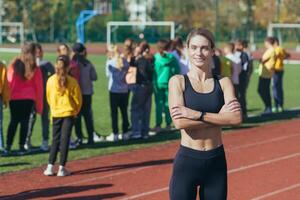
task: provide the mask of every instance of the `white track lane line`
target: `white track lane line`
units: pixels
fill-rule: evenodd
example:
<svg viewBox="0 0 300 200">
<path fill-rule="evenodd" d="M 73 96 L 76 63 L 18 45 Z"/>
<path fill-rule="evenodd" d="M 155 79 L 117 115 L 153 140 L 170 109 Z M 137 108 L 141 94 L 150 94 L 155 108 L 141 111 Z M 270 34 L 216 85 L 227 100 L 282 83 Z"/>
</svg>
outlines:
<svg viewBox="0 0 300 200">
<path fill-rule="evenodd" d="M 141 167 L 136 169 L 126 170 L 128 171 L 123 171 L 111 174 L 103 175 L 105 176 L 96 177 L 85 179 L 79 181 L 75 181 L 71 183 L 60 185 L 63 186 L 76 185 L 82 183 L 84 183 L 92 181 L 99 180 L 116 176 L 126 174 L 135 172 L 150 168 L 155 166 L 148 166 L 146 167 Z M 262 142 L 258 142 L 242 145 L 228 149 L 229 152 L 234 151 L 238 149 L 250 147 L 273 142 L 291 138 L 293 137 L 300 136 L 300 134 L 295 134 L 288 136 L 284 136 L 275 138 L 268 140 L 266 140 Z M 24 193 L 20 194 L 14 195 L 14 197 L 18 197 L 26 195 L 27 193 L 25 194 Z M 157 191 L 161 192 L 160 189 L 158 189 L 153 193 L 157 193 Z M 32 190 L 34 191 L 28 193 L 33 193 L 37 191 Z M 246 166 L 245 166 L 241 168 L 248 167 Z M 167 189 L 164 190 L 168 190 L 168 186 Z M 5 198 L 3 199 L 7 199 L 9 198 Z M 230 173 L 230 172 L 231 171 L 227 172 Z M 125 200 L 127 198 L 123 199 Z M 150 192 L 152 192 L 151 190 Z"/>
<path fill-rule="evenodd" d="M 268 197 L 273 196 L 280 193 L 295 189 L 296 188 L 300 187 L 300 183 L 292 185 L 291 185 L 288 187 L 283 188 L 278 190 L 272 191 L 274 192 L 267 193 L 263 195 L 250 199 L 252 200 L 260 200 Z"/>
<path fill-rule="evenodd" d="M 228 173 L 229 174 L 231 174 L 257 167 L 270 164 L 276 162 L 277 162 L 288 159 L 300 156 L 300 152 L 292 154 L 286 156 L 280 157 L 274 159 L 268 160 L 262 162 L 256 163 L 249 165 L 248 165 L 241 167 L 229 170 Z M 134 195 L 135 196 L 130 196 L 126 198 L 122 198 L 121 200 L 128 200 L 135 199 L 146 196 L 161 192 L 165 191 L 169 189 L 169 187 L 164 187 L 166 188 L 162 188 L 146 192 Z M 256 200 L 258 200 L 257 198 Z"/>
<path fill-rule="evenodd" d="M 226 152 L 230 152 L 245 148 L 246 148 L 259 145 L 265 144 L 278 141 L 287 139 L 295 137 L 300 136 L 300 133 L 296 134 L 294 134 L 287 136 L 283 136 L 267 140 L 266 140 L 259 142 L 252 143 L 238 146 L 231 148 L 227 150 L 225 149 Z"/>
</svg>

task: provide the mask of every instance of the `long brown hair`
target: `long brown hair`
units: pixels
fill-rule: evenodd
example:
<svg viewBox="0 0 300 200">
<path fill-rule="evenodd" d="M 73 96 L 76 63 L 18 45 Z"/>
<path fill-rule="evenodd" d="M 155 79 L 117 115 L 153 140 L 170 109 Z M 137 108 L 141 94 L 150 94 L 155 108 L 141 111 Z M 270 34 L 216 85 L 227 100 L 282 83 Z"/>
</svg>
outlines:
<svg viewBox="0 0 300 200">
<path fill-rule="evenodd" d="M 124 48 L 123 52 L 125 53 L 123 53 L 125 58 L 127 59 L 128 57 L 132 57 L 134 53 L 135 44 L 133 40 L 129 38 L 127 38 L 124 42 Z"/>
<path fill-rule="evenodd" d="M 21 49 L 21 53 L 19 57 L 17 57 L 13 64 L 14 72 L 18 75 L 24 80 L 28 80 L 32 78 L 34 74 L 34 70 L 35 70 L 37 66 L 36 63 L 36 59 L 35 55 L 36 47 L 34 43 L 30 42 L 26 42 L 22 47 Z"/>
<path fill-rule="evenodd" d="M 59 86 L 58 90 L 59 90 L 61 94 L 65 94 L 64 93 L 67 87 L 67 80 L 68 72 L 70 61 L 69 57 L 65 55 L 60 55 L 62 56 L 58 56 L 55 67 L 56 74 L 58 78 L 58 86 Z"/>
</svg>

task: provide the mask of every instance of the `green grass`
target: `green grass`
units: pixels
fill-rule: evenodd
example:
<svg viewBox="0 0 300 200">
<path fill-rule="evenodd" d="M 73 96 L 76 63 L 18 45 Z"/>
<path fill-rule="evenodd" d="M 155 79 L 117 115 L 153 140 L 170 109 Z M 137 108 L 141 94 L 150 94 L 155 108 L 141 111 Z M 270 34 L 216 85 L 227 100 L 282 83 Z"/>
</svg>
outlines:
<svg viewBox="0 0 300 200">
<path fill-rule="evenodd" d="M 107 79 L 105 75 L 105 56 L 101 55 L 90 55 L 89 58 L 95 65 L 98 75 L 98 81 L 94 83 L 95 89 L 95 94 L 93 97 L 93 106 L 95 125 L 96 131 L 103 135 L 107 135 L 111 133 L 111 128 L 109 104 L 108 98 Z M 105 142 L 97 144 L 93 146 L 86 146 L 82 148 L 70 151 L 69 157 L 69 161 L 79 159 L 95 156 L 104 155 L 122 151 L 126 151 L 156 144 L 161 144 L 169 142 L 179 138 L 179 132 L 173 132 L 175 133 L 160 134 L 145 141 L 132 141 L 113 143 Z M 24 156 L 20 156 L 0 157 L 0 173 L 15 171 L 41 166 L 46 164 L 48 159 L 48 153 L 37 152 Z M 298 79 L 300 72 L 300 67 L 293 65 L 287 65 L 284 77 L 285 101 L 285 108 L 292 108 L 300 106 L 300 93 L 296 92 L 300 84 L 300 79 Z M 257 93 L 257 88 L 258 78 L 257 74 L 253 74 L 248 90 L 247 96 L 249 113 L 256 115 L 263 110 L 263 104 Z M 271 118 L 253 118 L 241 127 L 239 128 L 247 128 L 271 121 L 291 118 L 292 117 L 299 117 L 299 112 L 282 115 L 275 115 Z M 41 128 L 40 117 L 38 117 L 33 134 L 32 142 L 34 146 L 39 146 L 41 142 Z M 4 138 L 6 138 L 7 128 L 9 121 L 9 111 L 7 108 L 4 112 Z M 1 53 L 0 60 L 4 60 L 8 63 L 16 55 L 9 53 Z M 46 59 L 54 62 L 57 55 L 48 53 L 44 55 Z M 19 132 L 17 132 L 14 142 L 13 150 L 18 148 Z M 151 118 L 151 128 L 154 124 L 154 105 L 153 103 Z M 85 129 L 83 125 L 83 130 L 86 136 Z"/>
</svg>

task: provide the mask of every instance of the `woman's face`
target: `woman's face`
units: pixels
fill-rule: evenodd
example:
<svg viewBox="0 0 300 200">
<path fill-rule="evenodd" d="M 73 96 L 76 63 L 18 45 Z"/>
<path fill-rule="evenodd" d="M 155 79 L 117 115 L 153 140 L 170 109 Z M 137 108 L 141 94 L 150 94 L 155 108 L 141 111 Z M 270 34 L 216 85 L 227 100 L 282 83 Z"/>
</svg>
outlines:
<svg viewBox="0 0 300 200">
<path fill-rule="evenodd" d="M 213 53 L 213 49 L 211 48 L 211 44 L 209 40 L 203 36 L 199 35 L 194 35 L 190 40 L 188 48 L 188 51 L 190 62 L 193 66 L 198 67 L 209 66 L 211 62 Z"/>
<path fill-rule="evenodd" d="M 59 55 L 67 55 L 68 57 L 69 53 L 69 52 L 66 46 L 64 45 L 60 45 L 58 49 L 59 51 Z"/>
<path fill-rule="evenodd" d="M 64 66 L 64 62 L 60 60 L 58 61 L 57 62 L 55 66 L 55 71 L 58 76 L 62 76 L 66 74 L 66 68 Z"/>
</svg>

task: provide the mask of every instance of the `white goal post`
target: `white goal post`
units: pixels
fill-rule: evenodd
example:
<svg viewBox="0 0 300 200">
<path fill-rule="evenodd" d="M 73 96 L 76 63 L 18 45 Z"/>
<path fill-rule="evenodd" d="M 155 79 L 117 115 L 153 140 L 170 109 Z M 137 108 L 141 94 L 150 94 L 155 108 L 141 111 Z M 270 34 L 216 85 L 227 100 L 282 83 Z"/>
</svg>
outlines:
<svg viewBox="0 0 300 200">
<path fill-rule="evenodd" d="M 24 44 L 25 40 L 24 31 L 24 24 L 21 22 L 0 22 L 0 41 L 1 41 L 0 45 L 2 45 L 3 37 L 4 36 L 5 36 L 12 41 L 12 43 L 16 42 L 16 38 L 13 37 L 9 35 L 12 32 L 16 35 L 17 34 L 19 34 L 20 46 Z M 0 52 L 13 53 L 18 53 L 20 52 L 20 48 L 8 48 L 0 47 Z M 14 30 L 10 32 L 9 32 L 6 30 L 6 27 L 13 29 L 14 28 L 16 29 Z"/>
<path fill-rule="evenodd" d="M 270 36 L 274 36 L 274 29 L 285 28 L 285 29 L 289 29 L 300 28 L 300 24 L 293 24 L 277 23 L 270 23 L 268 26 L 267 35 Z"/>
<path fill-rule="evenodd" d="M 131 21 L 111 21 L 107 23 L 107 46 L 111 45 L 111 37 L 112 29 L 113 27 L 124 26 L 170 26 L 170 39 L 174 39 L 175 37 L 175 22 L 171 21 L 149 21 L 141 22 L 135 21 L 137 22 Z"/>
<path fill-rule="evenodd" d="M 9 27 L 14 28 L 15 26 L 16 30 L 16 33 L 19 33 L 20 37 L 20 44 L 23 44 L 24 42 L 24 26 L 22 22 L 0 22 L 0 31 L 1 29 L 0 33 L 1 41 L 2 41 L 3 36 L 8 36 L 9 33 L 4 31 L 3 28 L 4 27 Z"/>
</svg>

